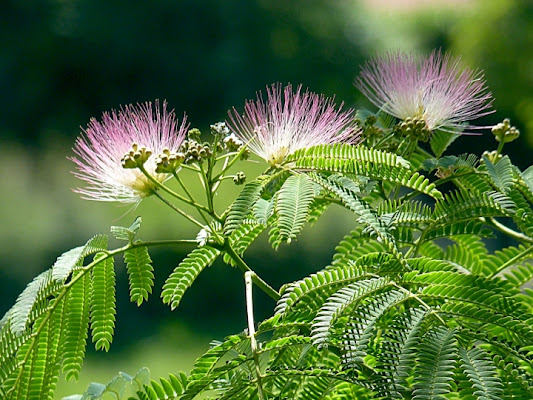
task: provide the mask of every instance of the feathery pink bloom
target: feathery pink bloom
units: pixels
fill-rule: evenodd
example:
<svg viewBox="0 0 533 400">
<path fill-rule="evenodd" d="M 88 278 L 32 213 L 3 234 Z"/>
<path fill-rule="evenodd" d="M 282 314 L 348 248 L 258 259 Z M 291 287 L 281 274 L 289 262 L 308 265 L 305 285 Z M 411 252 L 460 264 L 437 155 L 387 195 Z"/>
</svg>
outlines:
<svg viewBox="0 0 533 400">
<path fill-rule="evenodd" d="M 421 58 L 397 51 L 385 54 L 366 63 L 355 83 L 356 87 L 374 104 L 385 112 L 403 120 L 407 118 L 419 118 L 424 120 L 429 130 L 439 129 L 452 131 L 474 127 L 466 122 L 493 112 L 489 110 L 492 102 L 491 95 L 487 90 L 482 72 L 472 70 L 462 66 L 459 59 L 435 51 L 427 58 Z"/>
<path fill-rule="evenodd" d="M 166 112 L 167 103 L 165 101 L 161 109 L 158 100 L 153 107 L 151 102 L 123 107 L 118 111 L 104 112 L 101 123 L 92 117 L 83 135 L 77 139 L 73 150 L 77 157 L 70 158 L 76 165 L 77 171 L 73 174 L 89 184 L 84 188 L 80 188 L 73 190 L 81 194 L 83 199 L 102 201 L 115 201 L 125 203 L 138 203 L 143 198 L 151 194 L 155 188 L 155 184 L 149 181 L 139 169 L 124 169 L 121 164 L 121 158 L 131 149 L 133 142 L 152 150 L 152 156 L 145 162 L 144 167 L 148 173 L 161 183 L 168 179 L 170 175 L 157 173 L 155 159 L 165 148 L 177 151 L 183 142 L 188 127 L 185 115 L 179 128 L 174 111 Z"/>
<path fill-rule="evenodd" d="M 267 88 L 267 102 L 263 100 L 262 93 L 258 92 L 256 101 L 249 100 L 245 104 L 245 111 L 243 115 L 239 114 L 235 108 L 229 111 L 230 126 L 237 136 L 246 143 L 251 151 L 273 165 L 281 163 L 286 156 L 300 149 L 319 144 L 348 143 L 357 143 L 359 130 L 354 124 L 354 110 L 342 111 L 343 103 L 337 108 L 332 99 L 306 91 L 302 94 L 302 86 L 298 86 L 294 94 L 290 84 L 283 89 L 281 84 L 274 84 Z"/>
</svg>

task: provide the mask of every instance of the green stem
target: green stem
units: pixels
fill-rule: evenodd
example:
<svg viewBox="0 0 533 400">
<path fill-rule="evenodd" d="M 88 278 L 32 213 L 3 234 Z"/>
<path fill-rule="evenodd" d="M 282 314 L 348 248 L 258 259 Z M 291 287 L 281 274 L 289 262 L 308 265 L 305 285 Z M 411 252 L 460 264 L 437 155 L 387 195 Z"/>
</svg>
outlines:
<svg viewBox="0 0 533 400">
<path fill-rule="evenodd" d="M 234 250 L 227 239 L 226 240 L 223 246 L 221 246 L 221 250 L 224 250 L 233 260 L 238 268 L 244 273 L 249 272 L 253 272 L 252 279 L 255 284 L 264 292 L 274 300 L 277 301 L 281 298 L 280 294 L 254 272 Z"/>
<path fill-rule="evenodd" d="M 213 179 L 213 181 L 217 181 L 223 174 L 237 162 L 245 151 L 246 151 L 247 147 L 246 145 L 243 145 L 239 151 L 240 152 L 236 153 L 234 158 L 224 166 L 220 173 L 216 175 Z"/>
<path fill-rule="evenodd" d="M 414 293 L 400 285 L 394 282 L 391 282 L 391 285 L 402 291 L 403 291 L 408 294 L 408 296 L 414 299 L 418 302 L 427 310 L 433 315 L 445 326 L 447 326 L 447 325 L 443 319 L 437 314 L 437 311 L 430 306 L 424 301 Z"/>
<path fill-rule="evenodd" d="M 512 265 L 517 261 L 524 257 L 530 253 L 533 253 L 533 246 L 530 246 L 523 251 L 518 254 L 510 259 L 499 267 L 491 276 L 492 277 L 496 276 L 498 274 L 503 271 L 508 267 Z"/>
<path fill-rule="evenodd" d="M 175 178 L 186 194 L 189 198 L 191 202 L 192 202 L 196 205 L 197 204 L 193 197 L 180 178 L 176 171 L 171 172 Z M 201 206 L 202 208 L 203 209 L 198 208 L 198 211 L 200 215 L 206 224 L 209 225 L 210 223 L 209 221 L 202 211 L 202 210 L 207 212 L 208 211 L 205 207 Z"/>
<path fill-rule="evenodd" d="M 143 166 L 138 167 L 147 178 L 159 188 L 168 193 L 179 200 L 184 202 L 195 207 L 200 211 L 201 210 L 208 211 L 205 207 L 200 204 L 196 203 L 193 199 L 190 200 L 184 197 L 173 191 L 152 177 L 146 170 Z"/>
<path fill-rule="evenodd" d="M 463 173 L 449 176 L 449 177 L 439 179 L 434 182 L 433 182 L 435 186 L 438 186 L 443 184 L 451 180 L 465 176 L 472 175 L 488 175 L 487 173 L 476 171 L 470 171 Z"/>
<path fill-rule="evenodd" d="M 178 208 L 173 204 L 163 197 L 156 191 L 153 191 L 154 195 L 175 211 L 179 213 L 181 215 L 201 228 L 204 229 L 205 227 L 204 225 L 188 214 Z"/>
<path fill-rule="evenodd" d="M 19 365 L 20 370 L 12 387 L 6 392 L 6 398 L 16 387 L 22 376 L 23 371 L 36 343 L 36 339 L 41 333 L 57 307 L 72 287 L 77 282 L 96 265 L 114 256 L 133 248 L 142 247 L 148 247 L 166 245 L 191 244 L 197 244 L 196 240 L 164 240 L 160 241 L 142 242 L 134 243 L 130 243 L 120 248 L 113 250 L 103 252 L 107 255 L 97 260 L 94 260 L 86 266 L 80 268 L 79 273 L 71 277 L 71 279 L 68 283 L 64 285 L 62 290 L 54 300 L 52 304 L 48 307 L 47 313 L 37 328 L 32 334 L 31 343 L 27 349 L 23 360 Z"/>
<path fill-rule="evenodd" d="M 208 206 L 208 211 L 210 214 L 214 212 L 214 208 L 212 195 L 211 188 L 211 183 L 208 175 L 204 169 L 202 164 L 199 164 L 200 166 L 202 180 L 204 183 L 204 189 L 205 189 Z"/>
<path fill-rule="evenodd" d="M 497 163 L 497 161 L 498 157 L 501 153 L 503 149 L 505 143 L 502 139 L 499 143 L 498 147 L 496 151 L 496 155 L 495 159 Z"/>
<path fill-rule="evenodd" d="M 497 221 L 494 217 L 490 217 L 488 221 L 484 218 L 480 218 L 485 222 L 499 230 L 501 232 L 519 241 L 530 243 L 533 243 L 533 239 L 504 225 Z"/>
</svg>

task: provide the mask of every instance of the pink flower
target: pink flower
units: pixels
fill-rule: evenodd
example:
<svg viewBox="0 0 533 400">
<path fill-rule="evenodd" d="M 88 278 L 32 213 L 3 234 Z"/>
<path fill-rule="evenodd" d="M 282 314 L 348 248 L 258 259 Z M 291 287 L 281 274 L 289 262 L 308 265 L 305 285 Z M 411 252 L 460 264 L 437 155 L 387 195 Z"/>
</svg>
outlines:
<svg viewBox="0 0 533 400">
<path fill-rule="evenodd" d="M 459 60 L 435 51 L 426 59 L 399 52 L 391 52 L 367 62 L 355 82 L 356 87 L 374 104 L 382 110 L 400 119 L 413 118 L 423 119 L 430 131 L 437 129 L 452 131 L 474 128 L 466 122 L 493 112 L 488 110 L 492 103 L 491 94 L 487 92 L 482 73 L 461 66 Z"/>
<path fill-rule="evenodd" d="M 138 169 L 125 169 L 121 164 L 121 158 L 131 150 L 133 143 L 151 150 L 152 154 L 143 166 L 160 184 L 169 178 L 169 174 L 156 173 L 156 156 L 162 153 L 165 148 L 171 150 L 178 150 L 184 139 L 188 127 L 185 115 L 180 127 L 173 111 L 167 113 L 165 101 L 161 109 L 157 100 L 154 108 L 150 102 L 122 107 L 118 112 L 114 110 L 104 113 L 101 122 L 92 118 L 83 134 L 77 139 L 73 150 L 77 157 L 70 158 L 76 165 L 77 171 L 73 174 L 88 183 L 86 187 L 73 190 L 81 194 L 84 199 L 102 201 L 116 201 L 124 203 L 138 203 L 143 198 L 153 193 L 156 185 L 148 180 L 144 174 Z"/>
<path fill-rule="evenodd" d="M 250 150 L 267 161 L 272 165 L 280 164 L 286 156 L 299 149 L 321 144 L 331 144 L 340 142 L 349 143 L 357 143 L 359 131 L 354 124 L 354 110 L 342 111 L 342 103 L 339 107 L 335 106 L 332 99 L 306 91 L 302 94 L 302 86 L 298 86 L 294 94 L 290 84 L 283 89 L 280 84 L 274 84 L 267 88 L 267 102 L 263 101 L 262 92 L 257 93 L 257 101 L 246 101 L 244 115 L 239 114 L 234 108 L 229 113 L 230 121 L 229 125 L 239 138 L 248 144 Z"/>
</svg>

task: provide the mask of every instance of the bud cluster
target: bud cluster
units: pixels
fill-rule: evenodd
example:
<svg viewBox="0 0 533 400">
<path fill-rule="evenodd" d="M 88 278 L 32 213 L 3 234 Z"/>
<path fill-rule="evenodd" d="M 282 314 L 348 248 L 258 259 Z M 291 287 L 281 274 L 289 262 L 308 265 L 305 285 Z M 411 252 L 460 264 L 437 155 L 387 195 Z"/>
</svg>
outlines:
<svg viewBox="0 0 533 400">
<path fill-rule="evenodd" d="M 383 130 L 379 127 L 375 125 L 377 121 L 377 120 L 376 116 L 372 115 L 370 115 L 365 118 L 363 124 L 361 120 L 356 120 L 356 122 L 358 126 L 362 126 L 363 130 L 363 135 L 368 138 L 380 136 L 382 134 Z"/>
<path fill-rule="evenodd" d="M 484 151 L 482 155 L 483 156 L 487 157 L 490 162 L 494 164 L 496 164 L 503 156 L 496 150 L 492 150 L 494 151 Z"/>
<path fill-rule="evenodd" d="M 210 126 L 211 132 L 213 135 L 217 135 L 226 136 L 230 135 L 230 130 L 227 126 L 225 122 L 218 122 Z"/>
<path fill-rule="evenodd" d="M 402 135 L 426 142 L 428 141 L 430 136 L 431 132 L 428 128 L 425 120 L 417 117 L 406 117 L 405 120 L 399 123 L 396 128 L 398 133 Z"/>
<path fill-rule="evenodd" d="M 245 183 L 246 179 L 245 173 L 241 171 L 237 173 L 233 179 L 233 181 L 235 184 L 236 185 L 241 185 Z"/>
<path fill-rule="evenodd" d="M 177 152 L 171 151 L 166 147 L 156 159 L 156 173 L 172 173 L 177 170 L 177 169 L 185 159 L 185 154 L 181 152 Z"/>
<path fill-rule="evenodd" d="M 137 143 L 133 143 L 128 153 L 125 154 L 121 159 L 121 164 L 123 168 L 128 169 L 134 169 L 144 165 L 144 164 L 152 154 L 152 151 L 144 146 L 139 146 Z"/>
<path fill-rule="evenodd" d="M 502 121 L 504 122 L 499 123 L 492 128 L 492 132 L 498 142 L 508 143 L 513 141 L 519 137 L 520 131 L 515 127 L 510 125 L 510 119 L 507 118 Z"/>
<path fill-rule="evenodd" d="M 204 160 L 212 156 L 212 151 L 208 142 L 200 143 L 197 140 L 193 139 L 189 136 L 189 139 L 184 141 L 180 150 L 184 155 L 184 160 L 185 164 L 191 164 L 195 162 L 199 162 L 200 164 Z"/>
</svg>

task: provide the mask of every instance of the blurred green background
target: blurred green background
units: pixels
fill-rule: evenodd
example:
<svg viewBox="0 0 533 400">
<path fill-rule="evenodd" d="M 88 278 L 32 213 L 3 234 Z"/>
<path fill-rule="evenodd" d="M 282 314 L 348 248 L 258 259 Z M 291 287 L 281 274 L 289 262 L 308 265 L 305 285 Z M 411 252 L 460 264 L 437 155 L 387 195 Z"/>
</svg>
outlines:
<svg viewBox="0 0 533 400">
<path fill-rule="evenodd" d="M 426 53 L 437 47 L 461 57 L 471 68 L 484 70 L 497 112 L 477 122 L 481 125 L 492 125 L 507 117 L 522 131 L 522 137 L 504 148 L 522 170 L 530 165 L 533 142 L 533 3 L 529 0 L 432 0 L 314 0 L 226 0 L 222 1 L 166 0 L 138 1 L 99 0 L 4 0 L 0 17 L 0 157 L 2 200 L 0 211 L 0 315 L 12 305 L 20 291 L 36 274 L 52 265 L 58 255 L 116 224 L 129 225 L 138 214 L 144 217 L 140 237 L 146 240 L 164 238 L 194 238 L 197 230 L 149 198 L 133 211 L 117 205 L 84 201 L 70 189 L 80 184 L 70 173 L 74 165 L 66 159 L 77 135 L 91 117 L 124 104 L 164 98 L 179 116 L 186 111 L 192 124 L 207 133 L 209 124 L 225 119 L 229 107 L 242 108 L 245 99 L 255 97 L 255 92 L 274 82 L 302 84 L 312 91 L 325 94 L 354 107 L 371 107 L 352 85 L 362 61 L 384 50 L 394 48 Z M 156 376 L 191 367 L 194 358 L 207 349 L 209 341 L 244 329 L 243 279 L 239 272 L 217 263 L 203 273 L 186 295 L 179 309 L 171 313 L 158 299 L 163 282 L 188 249 L 153 250 L 156 279 L 155 291 L 150 301 L 139 308 L 128 302 L 127 281 L 122 264 L 118 263 L 118 316 L 115 341 L 109 354 L 95 353 L 90 344 L 88 358 L 78 383 L 60 381 L 57 397 L 83 391 L 90 380 L 107 381 L 120 370 L 133 373 L 146 364 Z M 328 264 L 335 245 L 354 223 L 350 218 L 342 218 L 342 211 L 331 209 L 317 225 L 305 231 L 300 240 L 273 253 L 265 238 L 253 245 L 245 259 L 273 286 L 302 277 Z M 479 153 L 496 147 L 489 131 L 480 136 L 466 136 L 455 142 L 453 151 Z M 257 320 L 271 314 L 274 302 L 257 293 Z M 249 163 L 238 167 L 252 177 L 266 166 Z M 228 204 L 237 189 L 229 187 L 220 197 L 220 208 Z"/>
</svg>

